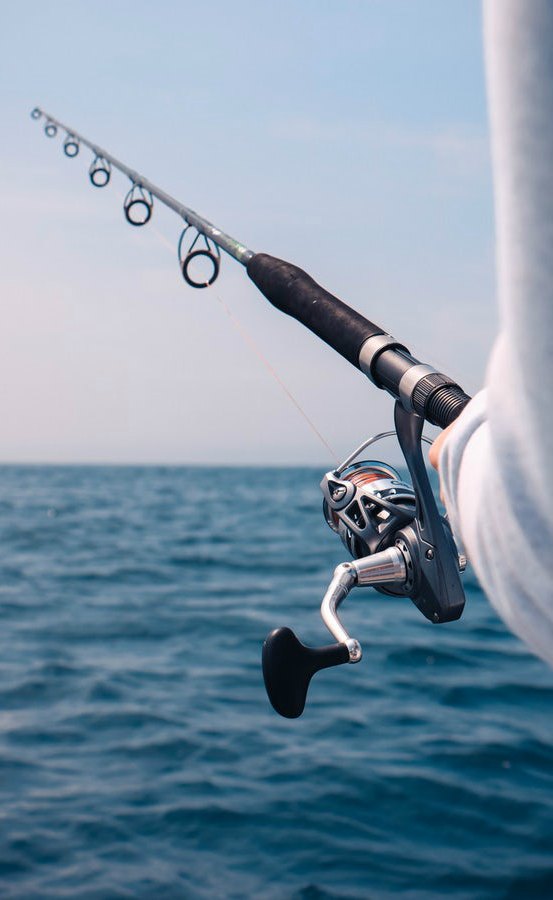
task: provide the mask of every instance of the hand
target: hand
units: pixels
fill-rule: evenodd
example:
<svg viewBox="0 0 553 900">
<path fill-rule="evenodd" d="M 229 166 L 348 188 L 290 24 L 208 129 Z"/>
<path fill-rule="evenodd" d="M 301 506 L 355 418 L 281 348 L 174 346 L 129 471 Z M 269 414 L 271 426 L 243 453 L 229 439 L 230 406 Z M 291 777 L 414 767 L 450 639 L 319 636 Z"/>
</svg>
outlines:
<svg viewBox="0 0 553 900">
<path fill-rule="evenodd" d="M 442 447 L 449 434 L 456 424 L 456 420 L 440 433 L 430 447 L 429 456 L 429 460 L 432 466 L 438 471 L 439 459 Z"/>
</svg>

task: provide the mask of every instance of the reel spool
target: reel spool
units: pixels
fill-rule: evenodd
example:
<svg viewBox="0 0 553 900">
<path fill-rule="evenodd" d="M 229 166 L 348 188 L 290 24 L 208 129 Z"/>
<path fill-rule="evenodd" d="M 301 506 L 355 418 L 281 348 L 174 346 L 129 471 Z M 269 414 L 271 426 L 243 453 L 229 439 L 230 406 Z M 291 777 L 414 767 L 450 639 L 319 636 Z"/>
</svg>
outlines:
<svg viewBox="0 0 553 900">
<path fill-rule="evenodd" d="M 360 558 L 376 552 L 385 547 L 390 536 L 413 519 L 416 513 L 416 498 L 412 486 L 401 480 L 399 473 L 390 466 L 373 460 L 363 460 L 349 466 L 338 475 L 336 471 L 327 473 L 321 482 L 321 489 L 323 493 L 323 512 L 329 527 L 339 535 L 345 547 L 354 558 Z"/>
</svg>

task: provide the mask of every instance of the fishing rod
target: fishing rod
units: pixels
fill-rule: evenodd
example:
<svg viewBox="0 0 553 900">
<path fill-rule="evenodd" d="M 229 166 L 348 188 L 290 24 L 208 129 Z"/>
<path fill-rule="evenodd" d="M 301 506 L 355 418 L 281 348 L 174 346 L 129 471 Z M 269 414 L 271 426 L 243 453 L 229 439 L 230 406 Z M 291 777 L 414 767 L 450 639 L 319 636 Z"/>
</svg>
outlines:
<svg viewBox="0 0 553 900">
<path fill-rule="evenodd" d="M 471 399 L 453 379 L 415 358 L 403 343 L 323 288 L 298 266 L 264 253 L 254 252 L 107 152 L 37 106 L 31 112 L 32 119 L 44 119 L 44 133 L 51 138 L 64 131 L 63 149 L 67 158 L 77 157 L 82 144 L 95 154 L 88 172 L 91 183 L 99 189 L 108 185 L 114 168 L 129 178 L 131 185 L 124 199 L 124 215 L 131 226 L 146 226 L 153 214 L 154 198 L 178 214 L 185 224 L 176 249 L 182 276 L 191 287 L 202 289 L 212 285 L 220 273 L 221 249 L 244 266 L 250 279 L 275 307 L 296 319 L 364 373 L 375 386 L 390 393 L 395 400 L 394 417 L 395 430 L 367 439 L 337 468 L 325 474 L 321 483 L 324 514 L 328 525 L 337 533 L 353 559 L 337 567 L 321 604 L 321 616 L 337 643 L 319 648 L 306 647 L 288 627 L 274 630 L 265 640 L 262 659 L 265 684 L 272 706 L 283 716 L 294 719 L 303 712 L 310 680 L 318 670 L 346 663 L 357 663 L 362 657 L 361 644 L 347 633 L 338 615 L 338 608 L 354 586 L 371 586 L 384 595 L 409 597 L 428 620 L 438 624 L 460 618 L 465 600 L 460 575 L 467 561 L 458 553 L 449 524 L 439 513 L 428 476 L 422 450 L 424 420 L 445 429 L 457 418 Z M 373 443 L 395 433 L 412 480 L 409 485 L 392 466 L 358 457 Z M 202 280 L 194 277 L 192 266 L 200 260 L 211 265 L 209 277 Z"/>
</svg>

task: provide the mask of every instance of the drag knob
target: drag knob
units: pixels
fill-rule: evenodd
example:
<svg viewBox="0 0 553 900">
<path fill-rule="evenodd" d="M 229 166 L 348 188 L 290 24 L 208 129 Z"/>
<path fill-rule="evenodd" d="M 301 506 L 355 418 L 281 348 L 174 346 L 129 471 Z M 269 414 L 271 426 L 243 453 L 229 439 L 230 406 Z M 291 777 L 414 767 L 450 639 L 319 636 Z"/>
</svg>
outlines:
<svg viewBox="0 0 553 900">
<path fill-rule="evenodd" d="M 281 715 L 287 718 L 298 718 L 304 709 L 308 687 L 312 677 L 318 670 L 350 662 L 350 653 L 345 643 L 338 643 L 318 648 L 308 647 L 301 643 L 291 629 L 285 627 L 273 630 L 263 644 L 262 663 L 265 686 L 272 706 Z"/>
</svg>

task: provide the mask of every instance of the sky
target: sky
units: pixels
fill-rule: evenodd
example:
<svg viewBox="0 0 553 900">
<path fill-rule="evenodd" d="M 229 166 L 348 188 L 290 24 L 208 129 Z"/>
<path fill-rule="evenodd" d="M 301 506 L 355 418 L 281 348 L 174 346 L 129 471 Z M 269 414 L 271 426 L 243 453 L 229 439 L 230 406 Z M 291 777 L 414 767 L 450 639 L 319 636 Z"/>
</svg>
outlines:
<svg viewBox="0 0 553 900">
<path fill-rule="evenodd" d="M 268 252 L 300 265 L 325 287 L 400 339 L 418 357 L 456 378 L 470 394 L 480 388 L 496 329 L 492 182 L 489 155 L 480 4 L 471 0 L 245 0 L 240 5 L 224 3 L 33 0 L 4 6 L 0 48 L 1 149 L 0 334 L 0 462 L 46 462 L 330 465 L 372 433 L 392 427 L 393 402 L 333 351 L 265 301 L 236 262 L 223 254 L 220 278 L 210 290 L 194 291 L 181 279 L 175 251 L 182 226 L 177 216 L 156 203 L 150 225 L 133 229 L 124 220 L 121 201 L 130 183 L 120 174 L 102 191 L 88 183 L 89 151 L 67 160 L 59 137 L 50 141 L 28 114 L 36 104 L 103 147 L 254 250 Z M 333 450 L 332 455 L 288 397 L 290 392 Z"/>
</svg>

